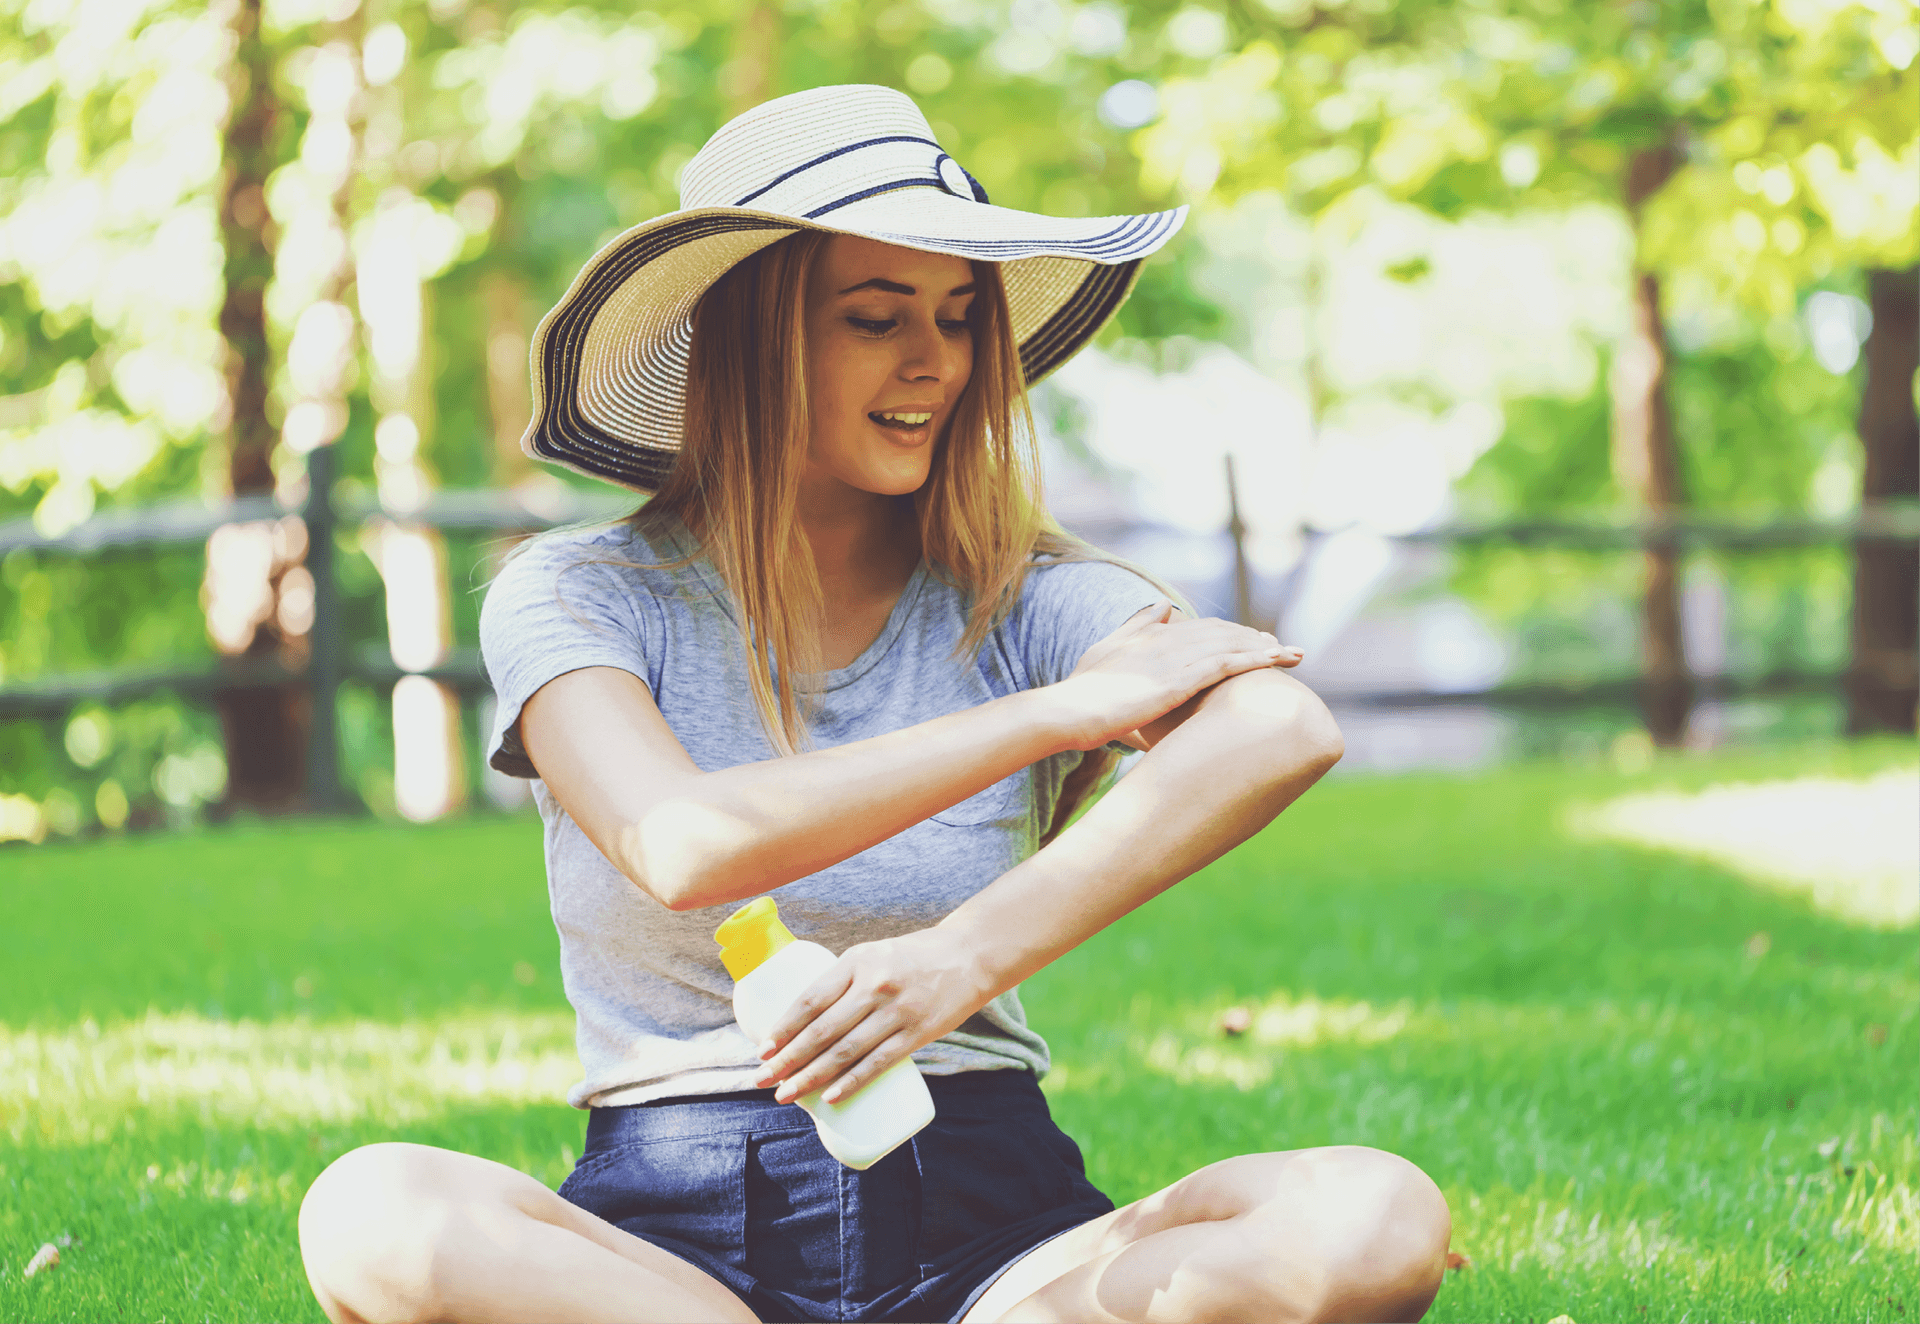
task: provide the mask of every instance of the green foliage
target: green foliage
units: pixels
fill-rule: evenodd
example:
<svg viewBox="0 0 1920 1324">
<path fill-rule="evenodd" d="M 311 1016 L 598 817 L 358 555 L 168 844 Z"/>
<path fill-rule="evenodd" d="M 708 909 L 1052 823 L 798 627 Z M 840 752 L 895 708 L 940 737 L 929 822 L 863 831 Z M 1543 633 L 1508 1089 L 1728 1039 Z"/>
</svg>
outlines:
<svg viewBox="0 0 1920 1324">
<path fill-rule="evenodd" d="M 1893 1320 L 1919 1309 L 1910 1268 L 1920 1164 L 1911 1065 L 1920 1037 L 1912 929 L 1883 931 L 1835 920 L 1720 868 L 1664 853 L 1576 840 L 1558 826 L 1565 808 L 1635 791 L 1812 775 L 1855 777 L 1915 764 L 1914 742 L 1885 740 L 1727 756 L 1663 756 L 1638 776 L 1556 762 L 1475 776 L 1331 777 L 1257 838 L 1029 979 L 1022 996 L 1053 1050 L 1049 1103 L 1103 1189 L 1125 1202 L 1228 1155 L 1328 1143 L 1370 1143 L 1416 1160 L 1446 1191 L 1468 1270 L 1448 1275 L 1431 1320 L 1747 1318 Z M 579 1152 L 584 1119 L 558 1101 L 576 1069 L 544 888 L 538 823 L 527 817 L 430 826 L 263 825 L 12 853 L 0 910 L 0 1163 L 0 1318 L 320 1319 L 298 1259 L 294 1217 L 307 1186 L 331 1159 L 362 1143 L 403 1139 L 485 1155 L 557 1186 Z M 55 1272 L 24 1281 L 17 1269 L 41 1242 L 74 1237 Z M 1236 1004 L 1256 1012 L 1253 1033 L 1224 1038 L 1219 1013 Z"/>
<path fill-rule="evenodd" d="M 1920 65 L 1912 57 L 1913 3 L 1775 6 L 1752 0 L 1576 7 L 1539 0 L 1326 4 L 1278 0 L 1220 6 L 1161 0 L 1118 6 L 858 0 L 766 9 L 778 38 L 770 80 L 754 81 L 743 7 L 692 0 L 656 5 L 384 0 L 340 27 L 312 7 L 271 6 L 264 40 L 281 112 L 265 136 L 276 281 L 268 343 L 279 368 L 268 418 L 277 424 L 298 392 L 284 366 L 301 297 L 317 297 L 326 251 L 301 225 L 331 201 L 304 195 L 300 160 L 313 117 L 315 60 L 329 43 L 397 32 L 405 52 L 390 80 L 359 92 L 364 143 L 345 209 L 356 227 L 397 198 L 416 200 L 456 233 L 430 290 L 417 412 L 430 476 L 454 488 L 518 480 L 524 470 L 498 447 L 487 360 L 501 345 L 489 281 L 517 290 L 519 334 L 561 295 L 584 260 L 622 229 L 678 206 L 677 171 L 746 98 L 833 82 L 880 82 L 914 94 L 943 141 L 1005 206 L 1096 216 L 1272 192 L 1327 225 L 1366 197 L 1406 198 L 1446 217 L 1617 200 L 1628 154 L 1677 134 L 1686 160 L 1644 216 L 1641 259 L 1666 275 L 1674 307 L 1697 311 L 1740 303 L 1756 320 L 1675 359 L 1675 416 L 1701 506 L 1796 510 L 1845 431 L 1853 382 L 1829 378 L 1777 336 L 1806 288 L 1846 286 L 1858 265 L 1908 263 L 1920 249 L 1911 193 L 1920 129 Z M 94 509 L 219 490 L 225 461 L 218 156 L 227 87 L 217 14 L 201 5 L 164 0 L 105 17 L 52 3 L 0 9 L 0 520 L 31 514 L 64 526 Z M 0 575 L 0 683 L 141 661 L 182 665 L 207 659 L 196 574 L 185 551 L 148 570 L 123 555 Z M 1597 395 L 1579 402 L 1515 401 L 1506 435 L 1462 491 L 1488 513 L 1568 511 L 1613 499 L 1598 468 Z M 1151 262 L 1108 338 L 1154 346 L 1233 337 L 1232 316 L 1195 280 L 1202 256 L 1189 236 Z M 350 491 L 375 489 L 371 374 L 359 348 L 338 453 Z M 350 651 L 384 641 L 383 589 L 370 563 L 350 552 L 341 559 Z M 1159 114 L 1136 126 L 1101 117 L 1101 96 L 1124 79 L 1154 88 Z M 90 793 L 78 771 L 0 766 L 0 794 L 38 783 Z M 1396 279 L 1421 280 L 1423 257 L 1394 265 Z M 472 643 L 472 617 L 459 607 L 455 642 Z M 456 544 L 456 578 L 474 563 Z"/>
<path fill-rule="evenodd" d="M 1681 168 L 1648 209 L 1640 257 L 1679 285 L 1685 304 L 1735 300 L 1774 315 L 1791 309 L 1796 291 L 1854 265 L 1904 266 L 1920 253 L 1913 175 L 1920 158 L 1920 67 L 1911 33 L 1919 13 L 1911 3 L 1773 6 L 1761 0 L 1599 6 L 1493 0 L 1482 4 L 1280 5 L 1235 7 L 1229 51 L 1203 68 L 1170 69 L 1162 92 L 1169 114 L 1140 135 L 1148 181 L 1226 196 L 1279 188 L 1304 215 L 1323 215 L 1367 192 L 1408 199 L 1442 216 L 1625 199 L 1624 172 L 1633 153 L 1672 143 L 1682 152 Z"/>
<path fill-rule="evenodd" d="M 1682 465 L 1682 488 L 1695 509 L 1756 520 L 1806 518 L 1836 492 L 1850 502 L 1859 445 L 1852 429 L 1861 366 L 1838 376 L 1815 360 L 1794 320 L 1729 313 L 1717 325 L 1682 322 L 1674 330 L 1668 394 Z M 1622 608 L 1641 594 L 1636 554 L 1564 552 L 1483 543 L 1454 550 L 1448 585 L 1514 632 L 1515 680 L 1589 681 L 1633 674 L 1638 627 Z M 1603 369 L 1589 395 L 1577 400 L 1541 398 L 1507 402 L 1506 430 L 1455 487 L 1464 516 L 1492 519 L 1522 514 L 1575 519 L 1617 519 L 1632 509 L 1609 472 L 1609 402 Z M 1695 554 L 1694 572 L 1722 580 L 1728 602 L 1726 637 L 1729 670 L 1738 675 L 1842 668 L 1846 660 L 1851 553 L 1842 547 Z"/>
<path fill-rule="evenodd" d="M 1727 335 L 1674 357 L 1669 399 L 1681 448 L 1683 488 L 1701 508 L 1751 517 L 1787 517 L 1805 514 L 1814 497 L 1814 479 L 1824 462 L 1846 463 L 1860 446 L 1853 430 L 1861 367 L 1846 375 L 1832 374 L 1809 353 L 1795 321 L 1785 319 L 1740 321 Z"/>
<path fill-rule="evenodd" d="M 1521 548 L 1492 543 L 1462 546 L 1450 552 L 1449 588 L 1504 629 L 1511 651 L 1508 679 L 1515 683 L 1589 684 L 1629 677 L 1637 672 L 1637 625 L 1630 611 L 1644 575 L 1639 556 L 1632 553 L 1604 553 L 1548 548 Z"/>
<path fill-rule="evenodd" d="M 1584 398 L 1530 397 L 1506 402 L 1504 433 L 1456 484 L 1453 492 L 1463 513 L 1470 517 L 1499 518 L 1518 512 L 1545 515 L 1586 512 L 1619 504 L 1609 462 L 1610 401 L 1604 385 L 1597 384 Z"/>
<path fill-rule="evenodd" d="M 0 654 L 0 674 L 15 682 L 92 669 L 107 659 L 147 668 L 210 656 L 198 610 L 188 614 L 175 609 L 182 598 L 192 604 L 203 572 L 198 548 L 149 553 L 120 553 L 85 559 L 14 550 L 0 564 L 0 583 L 8 590 L 0 599 L 0 635 L 6 641 Z M 88 611 L 72 610 L 76 603 L 88 603 Z"/>
</svg>

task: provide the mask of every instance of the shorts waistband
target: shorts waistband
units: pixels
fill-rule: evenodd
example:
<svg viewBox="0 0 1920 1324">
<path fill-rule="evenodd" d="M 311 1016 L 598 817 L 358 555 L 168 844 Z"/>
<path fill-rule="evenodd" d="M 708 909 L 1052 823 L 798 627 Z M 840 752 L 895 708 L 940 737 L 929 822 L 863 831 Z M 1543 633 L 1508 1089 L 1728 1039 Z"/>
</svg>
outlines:
<svg viewBox="0 0 1920 1324">
<path fill-rule="evenodd" d="M 590 1108 L 584 1148 L 587 1153 L 614 1146 L 693 1135 L 811 1129 L 813 1118 L 795 1103 L 775 1103 L 774 1089 L 767 1089 L 669 1097 L 636 1104 Z M 1008 1117 L 1048 1114 L 1045 1097 L 1034 1074 L 1022 1068 L 923 1076 L 939 1114 Z"/>
</svg>

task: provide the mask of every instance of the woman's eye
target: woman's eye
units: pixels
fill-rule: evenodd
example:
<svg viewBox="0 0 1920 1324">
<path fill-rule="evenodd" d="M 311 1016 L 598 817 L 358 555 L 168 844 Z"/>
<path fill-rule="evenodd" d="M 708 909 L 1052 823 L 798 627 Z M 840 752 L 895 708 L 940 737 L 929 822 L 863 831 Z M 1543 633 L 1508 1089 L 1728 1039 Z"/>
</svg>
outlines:
<svg viewBox="0 0 1920 1324">
<path fill-rule="evenodd" d="M 966 319 L 953 320 L 945 319 L 939 322 L 941 329 L 952 336 L 968 332 L 971 327 L 971 322 Z"/>
<path fill-rule="evenodd" d="M 894 327 L 895 321 L 890 319 L 884 320 L 865 319 L 856 317 L 848 317 L 848 322 L 857 329 L 867 334 L 883 334 Z"/>
</svg>

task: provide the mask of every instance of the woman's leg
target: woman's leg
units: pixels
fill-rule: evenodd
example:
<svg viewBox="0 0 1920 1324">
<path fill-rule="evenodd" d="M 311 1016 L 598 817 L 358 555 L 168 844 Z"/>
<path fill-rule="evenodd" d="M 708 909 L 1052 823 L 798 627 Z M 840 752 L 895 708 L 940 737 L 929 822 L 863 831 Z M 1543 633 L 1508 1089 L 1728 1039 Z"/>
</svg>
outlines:
<svg viewBox="0 0 1920 1324">
<path fill-rule="evenodd" d="M 1241 1156 L 1217 1162 L 1141 1200 L 1082 1225 L 1033 1251 L 997 1280 L 968 1313 L 967 1324 L 989 1321 L 1269 1321 L 1409 1321 L 1421 1318 L 1441 1284 L 1451 1219 L 1444 1197 L 1420 1168 L 1389 1153 L 1353 1145 Z"/>
<path fill-rule="evenodd" d="M 386 1324 L 390 1321 L 753 1321 L 757 1319 L 732 1292 L 697 1267 L 570 1204 L 529 1176 L 491 1160 L 421 1145 L 390 1143 L 365 1146 L 340 1157 L 315 1180 L 299 1211 L 299 1235 L 306 1271 L 323 1310 L 335 1324 Z"/>
</svg>

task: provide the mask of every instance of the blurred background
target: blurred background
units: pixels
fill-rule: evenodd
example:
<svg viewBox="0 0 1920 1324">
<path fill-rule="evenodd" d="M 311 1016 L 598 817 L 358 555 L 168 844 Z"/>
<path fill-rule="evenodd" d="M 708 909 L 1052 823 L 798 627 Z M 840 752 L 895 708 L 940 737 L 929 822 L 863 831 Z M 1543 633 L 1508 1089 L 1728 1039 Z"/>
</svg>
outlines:
<svg viewBox="0 0 1920 1324">
<path fill-rule="evenodd" d="M 1349 744 L 1339 773 L 1541 757 L 1643 768 L 1657 751 L 1915 730 L 1917 260 L 1920 256 L 1920 14 L 1912 0 L 1649 0 L 1574 6 L 1539 0 L 1223 0 L 1219 3 L 868 0 L 633 6 L 422 0 L 4 0 L 0 36 L 0 841 L 35 842 L 264 813 L 344 809 L 415 820 L 516 808 L 526 789 L 480 766 L 490 694 L 475 649 L 478 601 L 505 548 L 540 527 L 625 513 L 635 497 L 524 459 L 530 332 L 588 257 L 623 229 L 677 206 L 677 172 L 721 122 L 772 95 L 838 81 L 904 89 L 999 205 L 1089 216 L 1192 203 L 1192 218 L 1100 341 L 1035 392 L 1054 510 L 1069 528 L 1174 580 L 1206 609 L 1271 628 L 1309 653 L 1298 675 L 1333 704 Z"/>
</svg>

